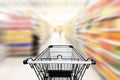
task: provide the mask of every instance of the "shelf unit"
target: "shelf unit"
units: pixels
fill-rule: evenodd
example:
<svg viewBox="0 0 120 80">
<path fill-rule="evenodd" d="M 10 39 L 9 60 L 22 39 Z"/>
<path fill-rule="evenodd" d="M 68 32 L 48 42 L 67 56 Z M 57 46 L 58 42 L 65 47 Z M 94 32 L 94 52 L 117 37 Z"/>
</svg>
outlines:
<svg viewBox="0 0 120 80">
<path fill-rule="evenodd" d="M 7 54 L 3 54 L 7 52 L 7 46 L 6 46 L 3 38 L 2 37 L 4 34 L 4 30 L 3 32 L 0 28 L 0 60 L 4 59 L 6 55 Z"/>
<path fill-rule="evenodd" d="M 109 1 L 107 2 L 109 3 L 104 3 L 104 1 L 101 3 L 97 3 L 91 8 L 85 9 L 85 12 L 89 11 L 87 15 L 89 15 L 88 16 L 84 22 L 81 22 L 75 26 L 72 26 L 72 27 L 68 25 L 68 27 L 76 31 L 76 33 L 74 33 L 68 30 L 67 37 L 70 39 L 72 35 L 73 36 L 76 37 L 71 39 L 71 40 L 73 44 L 76 43 L 75 46 L 76 44 L 83 45 L 84 47 L 84 54 L 96 60 L 97 62 L 97 68 L 100 72 L 101 73 L 107 78 L 105 79 L 112 80 L 119 80 L 120 76 L 120 35 L 120 11 L 118 6 L 120 6 L 120 1 L 113 0 L 105 0 L 105 2 Z M 101 16 L 99 16 L 97 17 L 92 19 L 92 17 L 96 16 L 96 14 Z M 100 5 L 104 5 L 102 6 L 100 8 Z M 78 45 L 79 49 L 82 49 L 79 47 Z M 115 10 L 110 10 L 113 9 Z M 78 20 L 77 18 L 76 20 Z M 70 34 L 71 36 L 69 36 Z M 73 28 L 74 27 L 76 28 Z"/>
<path fill-rule="evenodd" d="M 33 41 L 32 36 L 32 31 L 33 23 L 29 20 L 17 20 L 13 19 L 11 20 L 6 22 L 6 28 L 4 25 L 3 28 L 5 30 L 5 34 L 3 38 L 4 38 L 5 42 L 9 49 L 8 52 L 9 55 L 14 55 L 23 54 L 27 55 L 25 54 L 32 54 L 31 49 L 32 51 L 32 39 Z"/>
<path fill-rule="evenodd" d="M 36 20 L 31 17 L 32 16 L 27 16 L 23 14 L 22 16 L 20 13 L 20 15 L 8 13 L 8 15 L 6 15 L 8 19 L 9 20 L 3 21 L 1 21 L 2 25 L 1 23 L 0 28 L 4 33 L 5 34 L 1 36 L 4 41 L 6 46 L 7 46 L 8 50 L 6 53 L 8 54 L 6 55 L 30 55 L 34 52 L 32 50 L 33 48 L 33 34 L 37 35 L 39 38 L 40 47 L 44 42 L 44 41 L 48 39 L 50 35 L 50 25 L 48 23 L 41 19 Z M 46 33 L 46 29 L 48 30 Z"/>
<path fill-rule="evenodd" d="M 87 44 L 87 43 L 81 40 L 79 40 L 81 44 L 81 43 L 84 44 L 86 46 L 87 55 L 92 58 L 95 59 L 97 61 L 97 67 L 99 67 L 99 65 L 98 64 L 101 64 L 101 65 L 106 67 L 106 70 L 108 68 L 110 69 L 110 71 L 109 71 L 111 74 L 112 77 L 108 77 L 113 79 L 117 79 L 117 80 L 119 79 L 118 77 L 115 77 L 116 74 L 118 76 L 120 75 L 118 71 L 114 69 L 113 67 L 112 68 L 111 65 L 104 61 L 102 57 L 101 54 L 103 54 L 103 52 L 102 53 L 100 48 L 96 48 L 92 46 Z M 104 74 L 105 71 L 102 72 L 105 76 L 106 74 Z M 110 72 L 111 70 L 112 72 Z M 106 78 L 108 78 L 107 76 Z M 101 69 L 98 69 L 101 70 Z M 109 56 L 107 55 L 107 56 Z M 114 76 L 114 78 L 113 77 Z M 112 73 L 113 72 L 113 73 Z"/>
<path fill-rule="evenodd" d="M 51 28 L 50 24 L 49 24 L 43 20 L 41 19 L 37 21 L 36 25 L 37 25 L 35 30 L 37 35 L 38 35 L 40 39 L 39 43 L 40 41 L 40 45 L 44 44 L 46 41 L 47 40 L 49 39 L 51 35 L 51 31 L 50 26 Z"/>
</svg>

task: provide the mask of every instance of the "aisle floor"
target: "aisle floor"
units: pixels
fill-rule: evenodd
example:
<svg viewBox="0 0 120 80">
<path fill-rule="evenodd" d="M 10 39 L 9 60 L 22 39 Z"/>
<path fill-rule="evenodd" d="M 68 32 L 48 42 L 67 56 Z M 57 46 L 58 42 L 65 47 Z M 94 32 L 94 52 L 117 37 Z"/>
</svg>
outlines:
<svg viewBox="0 0 120 80">
<path fill-rule="evenodd" d="M 34 72 L 29 66 L 30 65 L 23 65 L 22 62 L 23 60 L 27 58 L 28 57 L 7 57 L 7 58 L 0 62 L 0 79 L 3 80 L 38 80 Z M 57 33 L 56 33 L 52 35 L 50 39 L 51 40 L 49 40 L 40 48 L 40 52 L 41 51 L 47 47 L 49 45 L 58 45 L 58 44 L 60 45 L 65 44 L 69 44 L 66 39 L 62 36 L 58 36 L 60 35 Z M 104 80 L 91 66 L 86 72 L 83 78 L 83 80 Z"/>
</svg>

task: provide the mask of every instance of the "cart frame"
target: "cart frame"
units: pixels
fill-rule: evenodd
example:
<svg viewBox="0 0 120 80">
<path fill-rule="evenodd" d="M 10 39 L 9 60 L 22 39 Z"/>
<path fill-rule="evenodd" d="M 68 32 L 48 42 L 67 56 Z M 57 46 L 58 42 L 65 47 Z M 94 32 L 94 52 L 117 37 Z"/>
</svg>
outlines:
<svg viewBox="0 0 120 80">
<path fill-rule="evenodd" d="M 71 45 L 50 45 L 49 47 L 45 49 L 42 53 L 38 55 L 35 59 L 29 58 L 23 61 L 24 64 L 29 64 L 34 70 L 39 80 L 82 80 L 84 74 L 86 70 L 87 69 L 88 69 L 90 65 L 94 65 L 97 63 L 94 60 L 90 59 L 91 58 L 85 59 L 81 54 L 83 53 L 79 51 L 79 52 Z M 69 54 L 70 56 L 67 55 Z M 57 56 L 54 56 L 55 55 Z"/>
</svg>

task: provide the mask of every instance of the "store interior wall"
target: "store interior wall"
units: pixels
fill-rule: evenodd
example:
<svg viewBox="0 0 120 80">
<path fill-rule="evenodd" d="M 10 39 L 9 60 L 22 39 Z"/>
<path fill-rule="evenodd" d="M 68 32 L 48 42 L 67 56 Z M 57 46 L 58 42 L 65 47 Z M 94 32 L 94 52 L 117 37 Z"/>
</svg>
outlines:
<svg viewBox="0 0 120 80">
<path fill-rule="evenodd" d="M 77 1 L 71 0 L 28 0 L 30 1 L 24 0 L 3 0 L 5 1 L 0 1 L 0 65 L 3 66 L 5 61 L 9 58 L 13 58 L 12 59 L 14 63 L 14 58 L 18 57 L 18 60 L 23 60 L 23 58 L 32 57 L 36 56 L 38 53 L 42 51 L 41 47 L 45 44 L 51 39 L 52 35 L 56 33 L 65 38 L 68 42 L 74 46 L 79 50 L 81 50 L 84 56 L 87 57 L 91 58 L 95 60 L 97 64 L 93 66 L 96 72 L 101 76 L 105 78 L 105 80 L 119 80 L 120 78 L 120 24 L 120 1 L 118 0 L 75 0 Z M 1 80 L 2 80 L 3 76 L 2 75 L 2 71 L 0 71 L 0 76 Z M 9 63 L 5 63 L 6 66 L 11 64 Z M 7 80 L 7 78 L 4 77 L 4 80 Z M 50 42 L 54 43 L 54 40 Z M 18 68 L 20 66 L 17 66 L 16 69 Z M 6 70 L 3 70 L 3 72 L 7 70 L 5 67 Z M 14 79 L 17 80 L 17 78 Z"/>
</svg>

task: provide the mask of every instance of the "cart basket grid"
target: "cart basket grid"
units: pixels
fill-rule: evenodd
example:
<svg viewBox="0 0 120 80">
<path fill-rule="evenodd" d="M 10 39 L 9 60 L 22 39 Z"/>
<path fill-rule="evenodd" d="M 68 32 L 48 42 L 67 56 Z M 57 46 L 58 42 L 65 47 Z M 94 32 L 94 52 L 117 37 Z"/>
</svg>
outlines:
<svg viewBox="0 0 120 80">
<path fill-rule="evenodd" d="M 97 63 L 93 60 L 88 58 L 89 59 L 85 59 L 83 55 L 82 57 L 82 52 L 77 51 L 72 45 L 51 45 L 47 48 L 41 53 L 36 57 L 34 58 L 36 59 L 29 58 L 23 61 L 24 64 L 28 64 L 30 65 L 32 69 L 34 69 L 35 72 L 39 80 L 82 80 L 82 78 L 86 70 L 87 69 L 88 69 L 90 65 L 94 65 Z"/>
</svg>

